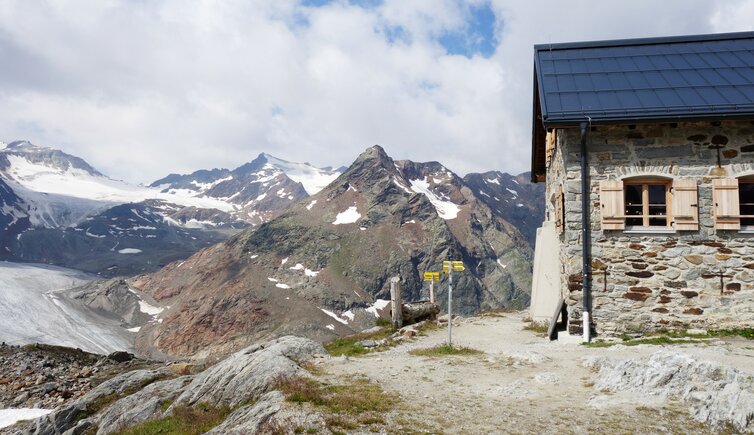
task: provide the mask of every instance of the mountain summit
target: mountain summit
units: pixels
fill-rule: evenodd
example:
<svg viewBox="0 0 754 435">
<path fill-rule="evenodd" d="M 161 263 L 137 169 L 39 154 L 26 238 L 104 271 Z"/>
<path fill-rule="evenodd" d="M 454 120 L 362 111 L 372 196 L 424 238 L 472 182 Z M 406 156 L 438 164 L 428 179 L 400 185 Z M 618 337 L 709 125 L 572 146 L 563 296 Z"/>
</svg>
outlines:
<svg viewBox="0 0 754 435">
<path fill-rule="evenodd" d="M 440 269 L 443 260 L 463 260 L 468 270 L 457 277 L 454 304 L 461 313 L 472 313 L 482 309 L 507 306 L 522 307 L 529 299 L 531 249 L 516 227 L 495 214 L 456 175 L 440 164 L 392 160 L 379 145 L 364 151 L 348 169 L 324 189 L 255 229 L 245 231 L 225 242 L 203 250 L 183 262 L 172 263 L 156 273 L 136 278 L 131 284 L 167 307 L 160 320 L 143 327 L 137 338 L 137 349 L 144 353 L 203 356 L 230 352 L 263 337 L 297 334 L 325 340 L 355 332 L 374 322 L 374 314 L 389 296 L 389 278 L 398 275 L 402 281 L 406 301 L 425 297 L 421 273 Z M 438 287 L 438 301 L 444 302 L 445 285 Z"/>
</svg>

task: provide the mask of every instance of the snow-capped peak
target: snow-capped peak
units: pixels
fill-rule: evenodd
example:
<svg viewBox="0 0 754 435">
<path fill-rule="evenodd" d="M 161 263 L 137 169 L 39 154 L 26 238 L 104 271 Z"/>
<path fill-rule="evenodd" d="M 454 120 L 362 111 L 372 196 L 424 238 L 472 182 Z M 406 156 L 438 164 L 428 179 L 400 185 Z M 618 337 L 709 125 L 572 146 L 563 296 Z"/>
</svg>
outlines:
<svg viewBox="0 0 754 435">
<path fill-rule="evenodd" d="M 268 164 L 283 171 L 288 177 L 297 182 L 301 183 L 308 194 L 313 195 L 320 191 L 338 177 L 342 171 L 325 168 L 317 168 L 308 163 L 298 163 L 286 161 L 265 153 L 261 155 L 266 159 Z"/>
</svg>

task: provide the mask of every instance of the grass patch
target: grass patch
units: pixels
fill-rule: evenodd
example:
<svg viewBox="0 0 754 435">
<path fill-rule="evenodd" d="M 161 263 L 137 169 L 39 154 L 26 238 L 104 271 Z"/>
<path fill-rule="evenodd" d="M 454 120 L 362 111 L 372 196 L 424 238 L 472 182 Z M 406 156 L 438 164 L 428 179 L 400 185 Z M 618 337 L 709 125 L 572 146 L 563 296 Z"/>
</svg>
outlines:
<svg viewBox="0 0 754 435">
<path fill-rule="evenodd" d="M 548 331 L 549 327 L 546 323 L 542 322 L 538 322 L 530 321 L 529 323 L 522 328 L 525 330 L 534 332 L 538 334 L 544 334 Z"/>
<path fill-rule="evenodd" d="M 372 333 L 362 333 L 342 338 L 335 339 L 324 346 L 330 355 L 335 356 L 354 356 L 368 353 L 369 349 L 365 348 L 358 343 L 363 340 L 372 340 L 377 341 L 386 339 L 391 337 L 396 330 L 392 328 L 383 328 L 382 330 Z M 383 349 L 390 346 L 383 345 L 378 348 Z"/>
<path fill-rule="evenodd" d="M 745 328 L 741 329 L 732 329 L 722 330 L 708 331 L 708 335 L 718 337 L 732 337 L 736 336 L 744 338 L 750 340 L 754 340 L 754 328 Z"/>
<path fill-rule="evenodd" d="M 454 346 L 445 344 L 443 345 L 439 345 L 431 348 L 419 349 L 409 351 L 409 354 L 417 356 L 428 356 L 432 357 L 437 356 L 451 356 L 458 355 L 462 356 L 479 355 L 485 353 L 476 349 L 460 346 Z"/>
<path fill-rule="evenodd" d="M 150 435 L 154 434 L 175 435 L 198 435 L 206 432 L 223 422 L 230 412 L 230 408 L 226 406 L 218 407 L 214 407 L 206 403 L 201 403 L 194 407 L 177 407 L 171 415 L 160 419 L 146 422 L 119 432 L 120 435 Z"/>
<path fill-rule="evenodd" d="M 697 342 L 694 340 L 680 338 L 676 339 L 666 336 L 657 336 L 638 339 L 632 339 L 621 342 L 608 342 L 600 341 L 585 343 L 580 343 L 584 346 L 594 348 L 599 348 L 610 347 L 619 344 L 627 346 L 635 346 L 643 344 L 652 345 L 672 345 L 687 344 Z"/>
<path fill-rule="evenodd" d="M 315 380 L 299 376 L 283 377 L 277 381 L 275 387 L 281 391 L 289 402 L 313 405 L 325 414 L 325 420 L 329 429 L 335 432 L 349 431 L 364 427 L 386 425 L 383 414 L 395 408 L 399 400 L 387 394 L 378 386 L 364 379 L 351 379 L 348 383 L 340 385 L 325 385 Z"/>
</svg>

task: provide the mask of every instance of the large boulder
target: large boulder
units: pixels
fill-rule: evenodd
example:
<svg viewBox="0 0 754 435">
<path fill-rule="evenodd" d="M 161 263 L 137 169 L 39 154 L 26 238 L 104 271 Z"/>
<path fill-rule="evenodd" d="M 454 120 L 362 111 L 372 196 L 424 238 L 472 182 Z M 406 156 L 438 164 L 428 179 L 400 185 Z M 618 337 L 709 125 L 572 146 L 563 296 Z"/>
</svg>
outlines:
<svg viewBox="0 0 754 435">
<path fill-rule="evenodd" d="M 640 395 L 683 400 L 690 403 L 693 417 L 698 421 L 707 423 L 715 427 L 722 427 L 729 424 L 743 432 L 754 432 L 754 379 L 750 373 L 743 373 L 734 368 L 710 361 L 700 361 L 688 354 L 670 351 L 657 352 L 646 358 L 617 359 L 604 357 L 593 357 L 585 359 L 584 364 L 598 371 L 594 387 L 598 390 L 633 392 Z"/>
<path fill-rule="evenodd" d="M 256 344 L 236 353 L 212 367 L 197 375 L 173 404 L 168 412 L 177 406 L 192 405 L 203 402 L 211 403 L 216 406 L 225 405 L 233 407 L 260 396 L 269 390 L 276 379 L 297 374 L 301 369 L 299 365 L 317 355 L 324 355 L 325 351 L 321 344 L 308 339 L 292 336 L 286 336 L 266 343 Z"/>
</svg>

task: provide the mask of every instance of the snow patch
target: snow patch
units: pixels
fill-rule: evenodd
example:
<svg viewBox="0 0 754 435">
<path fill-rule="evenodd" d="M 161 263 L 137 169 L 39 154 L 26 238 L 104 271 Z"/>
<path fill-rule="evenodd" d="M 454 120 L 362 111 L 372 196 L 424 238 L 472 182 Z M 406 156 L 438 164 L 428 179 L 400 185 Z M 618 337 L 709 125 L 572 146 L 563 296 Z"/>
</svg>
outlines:
<svg viewBox="0 0 754 435">
<path fill-rule="evenodd" d="M 127 329 L 128 331 L 133 332 L 139 332 L 141 328 L 141 326 L 136 326 L 138 327 L 128 328 Z"/>
<path fill-rule="evenodd" d="M 500 260 L 500 259 L 495 260 L 497 261 L 498 265 L 500 265 L 503 269 L 507 268 L 507 265 L 503 264 Z"/>
<path fill-rule="evenodd" d="M 458 206 L 450 201 L 443 200 L 430 190 L 426 177 L 422 180 L 410 180 L 412 190 L 417 193 L 423 193 L 429 200 L 435 208 L 439 216 L 444 219 L 448 220 L 456 218 L 460 210 Z"/>
<path fill-rule="evenodd" d="M 290 286 L 286 284 L 280 283 L 276 283 L 275 287 L 285 289 L 290 289 Z"/>
<path fill-rule="evenodd" d="M 19 421 L 26 420 L 32 420 L 48 414 L 54 410 L 52 410 L 37 408 L 9 408 L 7 409 L 0 409 L 0 428 L 11 426 Z"/>
<path fill-rule="evenodd" d="M 396 177 L 394 177 L 393 180 L 394 183 L 399 187 L 409 194 L 413 194 L 413 192 L 407 187 L 401 183 L 400 183 Z"/>
<path fill-rule="evenodd" d="M 500 185 L 499 178 L 496 178 L 492 179 L 485 179 L 486 182 L 495 184 Z"/>
<path fill-rule="evenodd" d="M 251 259 L 255 259 L 259 257 L 259 255 L 255 254 L 254 254 L 250 256 Z"/>
<path fill-rule="evenodd" d="M 153 316 L 155 316 L 161 313 L 161 312 L 165 309 L 160 307 L 156 307 L 142 300 L 139 300 L 139 303 L 140 311 L 146 314 Z"/>
<path fill-rule="evenodd" d="M 348 224 L 354 223 L 360 219 L 361 215 L 357 210 L 357 206 L 350 206 L 346 211 L 339 213 L 336 217 L 335 221 L 332 223 L 333 225 Z"/>
<path fill-rule="evenodd" d="M 308 210 L 311 210 L 313 206 L 317 203 L 317 200 L 314 200 L 306 206 L 307 211 Z"/>
<path fill-rule="evenodd" d="M 519 197 L 517 196 L 519 195 L 517 191 L 509 188 L 504 188 L 515 197 Z"/>
<path fill-rule="evenodd" d="M 326 328 L 330 330 L 333 330 L 333 332 L 335 328 L 333 324 L 330 324 L 326 325 Z"/>
<path fill-rule="evenodd" d="M 301 263 L 297 263 L 297 264 L 291 267 L 288 268 L 291 270 L 303 270 L 304 268 L 304 267 Z"/>
<path fill-rule="evenodd" d="M 372 313 L 375 317 L 379 317 L 379 311 L 383 309 L 391 303 L 390 300 L 387 300 L 377 299 L 372 306 L 368 307 L 365 311 Z"/>
<path fill-rule="evenodd" d="M 119 253 L 124 254 L 137 254 L 143 252 L 142 250 L 134 248 L 126 248 L 118 250 Z"/>
<path fill-rule="evenodd" d="M 277 283 L 278 281 L 278 280 L 274 278 L 269 277 L 267 278 L 270 282 L 274 282 Z"/>
<path fill-rule="evenodd" d="M 312 277 L 316 277 L 320 272 L 321 271 L 314 271 L 307 268 L 306 268 L 304 272 L 306 276 Z"/>
<path fill-rule="evenodd" d="M 343 324 L 347 325 L 349 322 L 343 319 L 333 312 L 322 308 L 320 308 L 320 310 L 337 321 Z"/>
<path fill-rule="evenodd" d="M 286 264 L 288 260 L 288 257 L 287 257 L 281 260 L 281 266 Z"/>
</svg>

